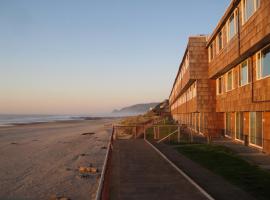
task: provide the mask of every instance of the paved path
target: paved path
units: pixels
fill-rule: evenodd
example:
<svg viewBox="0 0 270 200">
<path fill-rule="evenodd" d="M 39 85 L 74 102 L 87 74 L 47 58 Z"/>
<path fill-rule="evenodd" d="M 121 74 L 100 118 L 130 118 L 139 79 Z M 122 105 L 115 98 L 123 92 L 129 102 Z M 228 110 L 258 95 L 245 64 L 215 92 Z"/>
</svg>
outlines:
<svg viewBox="0 0 270 200">
<path fill-rule="evenodd" d="M 192 178 L 199 185 L 207 191 L 214 199 L 219 200 L 255 200 L 254 198 L 236 186 L 233 185 L 220 176 L 214 173 L 203 167 L 199 164 L 193 161 L 181 154 L 172 146 L 160 143 L 160 144 L 154 143 L 155 147 L 159 149 L 161 152 L 177 166 Z"/>
<path fill-rule="evenodd" d="M 225 146 L 231 149 L 244 159 L 252 164 L 253 164 L 257 165 L 263 169 L 268 170 L 270 170 L 270 155 L 268 154 L 263 153 L 261 150 L 247 146 L 244 146 L 243 144 L 233 140 L 224 138 L 225 139 L 213 141 L 213 144 Z"/>
<path fill-rule="evenodd" d="M 133 199 L 148 200 L 152 199 L 167 200 L 181 199 L 186 200 L 203 200 L 207 199 L 205 196 L 179 173 L 152 148 L 142 139 L 136 140 L 115 140 L 112 158 L 112 171 L 110 177 L 110 199 L 124 200 L 126 199 L 131 200 Z"/>
</svg>

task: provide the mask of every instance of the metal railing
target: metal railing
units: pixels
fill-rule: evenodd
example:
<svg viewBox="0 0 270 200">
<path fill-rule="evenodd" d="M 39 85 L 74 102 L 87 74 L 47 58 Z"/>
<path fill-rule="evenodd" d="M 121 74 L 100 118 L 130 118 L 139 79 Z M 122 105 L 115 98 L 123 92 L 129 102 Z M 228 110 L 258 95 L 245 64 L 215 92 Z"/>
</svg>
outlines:
<svg viewBox="0 0 270 200">
<path fill-rule="evenodd" d="M 105 177 L 108 172 L 108 165 L 110 161 L 112 153 L 114 137 L 115 132 L 114 131 L 114 125 L 113 128 L 109 143 L 108 142 L 107 150 L 106 154 L 105 159 L 102 170 L 98 187 L 96 195 L 95 200 L 100 200 L 107 199 L 106 196 L 105 186 L 106 182 Z"/>
<path fill-rule="evenodd" d="M 146 138 L 151 141 L 152 140 L 157 142 L 158 143 L 165 142 L 174 143 L 172 144 L 189 143 L 211 143 L 212 137 L 210 136 L 205 135 L 184 124 L 175 124 L 161 125 L 157 125 L 155 124 L 146 130 Z"/>
<path fill-rule="evenodd" d="M 180 142 L 181 132 L 181 125 L 175 124 L 154 124 L 147 128 L 145 132 L 145 138 L 154 139 L 152 140 L 157 140 L 158 143 L 168 140 L 170 141 L 172 137 L 176 137 L 177 142 Z"/>
</svg>

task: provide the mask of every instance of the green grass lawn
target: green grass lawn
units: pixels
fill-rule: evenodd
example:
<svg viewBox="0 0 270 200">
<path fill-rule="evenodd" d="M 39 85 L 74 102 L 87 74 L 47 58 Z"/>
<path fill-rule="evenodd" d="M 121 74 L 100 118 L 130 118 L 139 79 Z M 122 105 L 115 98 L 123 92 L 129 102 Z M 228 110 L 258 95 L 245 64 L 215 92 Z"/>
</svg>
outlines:
<svg viewBox="0 0 270 200">
<path fill-rule="evenodd" d="M 257 199 L 270 199 L 270 172 L 263 170 L 256 166 L 250 164 L 236 155 L 233 151 L 223 146 L 219 146 L 203 144 L 191 145 L 181 145 L 176 149 L 181 153 L 217 174 L 223 177 L 233 184 L 238 186 L 254 196 Z"/>
</svg>

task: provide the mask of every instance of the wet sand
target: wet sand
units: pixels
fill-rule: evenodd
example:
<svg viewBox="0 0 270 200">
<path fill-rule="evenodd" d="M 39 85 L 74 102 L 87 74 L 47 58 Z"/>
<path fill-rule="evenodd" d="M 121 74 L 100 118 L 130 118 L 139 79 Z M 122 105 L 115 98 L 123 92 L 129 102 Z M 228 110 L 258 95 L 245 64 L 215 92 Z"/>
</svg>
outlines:
<svg viewBox="0 0 270 200">
<path fill-rule="evenodd" d="M 99 180 L 100 172 L 84 179 L 79 176 L 78 167 L 92 165 L 101 171 L 106 152 L 105 146 L 107 146 L 112 129 L 109 125 L 116 120 L 108 119 L 101 120 L 72 121 L 66 122 L 59 122 L 25 125 L 10 127 L 0 127 L 0 199 L 11 199 L 22 200 L 27 199 L 31 200 L 42 199 L 49 199 L 53 196 L 64 196 L 74 200 L 94 199 Z M 91 134 L 81 135 L 84 133 L 95 133 Z"/>
</svg>

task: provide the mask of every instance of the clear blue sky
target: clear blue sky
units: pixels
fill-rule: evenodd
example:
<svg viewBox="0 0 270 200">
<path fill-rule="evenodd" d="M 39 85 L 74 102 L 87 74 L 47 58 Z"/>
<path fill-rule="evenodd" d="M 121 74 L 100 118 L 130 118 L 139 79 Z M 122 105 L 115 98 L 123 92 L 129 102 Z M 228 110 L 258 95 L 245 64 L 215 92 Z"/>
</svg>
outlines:
<svg viewBox="0 0 270 200">
<path fill-rule="evenodd" d="M 0 0 L 0 113 L 88 114 L 109 112 L 113 109 L 137 103 L 161 101 L 168 97 L 189 35 L 204 34 L 211 33 L 228 5 L 230 0 L 129 0 L 99 0 L 95 1 L 87 0 Z"/>
</svg>

